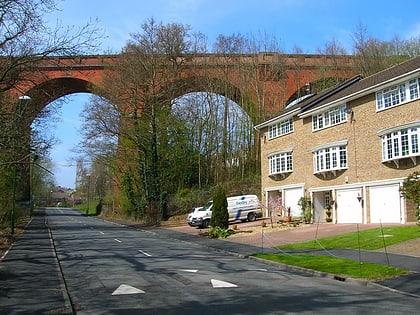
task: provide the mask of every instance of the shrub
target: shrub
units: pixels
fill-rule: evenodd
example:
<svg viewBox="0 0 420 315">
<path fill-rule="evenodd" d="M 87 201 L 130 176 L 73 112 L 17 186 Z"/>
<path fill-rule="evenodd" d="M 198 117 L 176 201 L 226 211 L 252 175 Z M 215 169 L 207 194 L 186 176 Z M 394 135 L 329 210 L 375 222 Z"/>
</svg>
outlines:
<svg viewBox="0 0 420 315">
<path fill-rule="evenodd" d="M 210 238 L 226 238 L 231 235 L 235 233 L 233 230 L 229 229 L 223 229 L 217 226 L 216 227 L 212 227 L 209 231 L 208 234 Z"/>
<path fill-rule="evenodd" d="M 419 222 L 420 220 L 420 214 L 419 210 L 420 206 L 420 172 L 418 171 L 417 171 L 412 174 L 410 174 L 406 180 L 404 182 L 402 187 L 400 188 L 400 192 L 402 196 L 409 200 L 413 201 L 417 206 L 417 210 L 416 214 L 418 218 Z"/>
<path fill-rule="evenodd" d="M 215 195 L 213 199 L 212 214 L 210 221 L 210 226 L 215 227 L 219 227 L 223 229 L 227 229 L 229 225 L 228 220 L 229 222 L 228 205 L 225 192 L 222 186 L 218 186 L 216 189 Z"/>
<path fill-rule="evenodd" d="M 312 219 L 312 207 L 310 198 L 306 197 L 301 197 L 298 202 L 298 205 L 301 209 L 302 216 L 303 216 L 306 223 L 310 223 Z"/>
</svg>

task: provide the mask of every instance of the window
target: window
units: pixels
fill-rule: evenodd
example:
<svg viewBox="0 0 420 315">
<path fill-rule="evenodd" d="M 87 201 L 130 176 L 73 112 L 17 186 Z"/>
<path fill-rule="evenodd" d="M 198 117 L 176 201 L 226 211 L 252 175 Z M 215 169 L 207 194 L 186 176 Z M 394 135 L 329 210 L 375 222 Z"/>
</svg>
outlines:
<svg viewBox="0 0 420 315">
<path fill-rule="evenodd" d="M 324 194 L 324 208 L 328 208 L 331 204 L 331 195 L 330 191 L 326 191 Z"/>
<path fill-rule="evenodd" d="M 287 134 L 293 132 L 293 120 L 291 119 L 285 119 L 287 120 L 280 121 L 280 122 L 269 126 L 269 131 L 268 129 L 269 137 L 267 138 L 271 139 Z"/>
<path fill-rule="evenodd" d="M 408 102 L 419 98 L 419 91 L 420 79 L 418 78 L 401 84 L 393 86 L 376 93 L 376 101 L 377 111 L 382 110 Z"/>
<path fill-rule="evenodd" d="M 269 175 L 273 175 L 278 174 L 292 172 L 293 170 L 293 163 L 292 152 L 291 151 L 287 152 L 277 153 L 269 156 Z"/>
<path fill-rule="evenodd" d="M 320 149 L 313 152 L 314 166 L 314 173 L 321 173 L 329 171 L 335 171 L 347 168 L 347 148 L 344 144 L 339 146 L 334 146 Z"/>
<path fill-rule="evenodd" d="M 419 155 L 419 146 L 420 130 L 420 126 L 418 127 L 407 128 L 387 133 L 382 136 L 382 160 L 387 161 L 392 160 Z"/>
<path fill-rule="evenodd" d="M 346 105 L 342 105 L 329 110 L 320 114 L 312 116 L 312 125 L 313 131 L 318 130 L 342 123 L 347 121 L 347 107 Z"/>
<path fill-rule="evenodd" d="M 410 94 L 409 92 L 410 98 L 411 100 L 420 98 L 419 97 L 419 83 L 420 79 L 417 79 L 409 81 L 409 88 Z"/>
</svg>

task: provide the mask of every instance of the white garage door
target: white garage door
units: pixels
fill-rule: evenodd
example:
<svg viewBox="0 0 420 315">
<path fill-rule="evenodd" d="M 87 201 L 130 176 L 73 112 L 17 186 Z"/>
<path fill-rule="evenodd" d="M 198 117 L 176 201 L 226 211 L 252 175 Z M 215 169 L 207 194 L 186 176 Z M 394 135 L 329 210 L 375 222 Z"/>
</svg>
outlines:
<svg viewBox="0 0 420 315">
<path fill-rule="evenodd" d="M 370 223 L 401 223 L 400 195 L 399 190 L 399 185 L 398 184 L 394 185 L 369 187 L 370 197 Z"/>
<path fill-rule="evenodd" d="M 290 207 L 291 209 L 291 215 L 292 217 L 296 217 L 301 216 L 301 210 L 299 206 L 298 205 L 299 200 L 303 195 L 303 188 L 295 188 L 291 189 L 285 189 L 284 194 L 285 192 L 285 204 L 286 208 Z"/>
<path fill-rule="evenodd" d="M 358 196 L 360 199 L 361 193 L 361 189 L 357 188 L 355 189 L 337 190 L 337 223 L 362 223 L 362 203 L 359 201 Z"/>
</svg>

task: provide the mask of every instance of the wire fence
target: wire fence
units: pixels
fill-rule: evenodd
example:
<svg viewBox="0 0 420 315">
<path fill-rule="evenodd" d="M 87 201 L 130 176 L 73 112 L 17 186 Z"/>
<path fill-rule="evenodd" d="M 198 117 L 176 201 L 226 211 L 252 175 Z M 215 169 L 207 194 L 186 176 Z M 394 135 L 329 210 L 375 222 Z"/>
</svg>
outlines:
<svg viewBox="0 0 420 315">
<path fill-rule="evenodd" d="M 366 249 L 364 245 L 372 243 L 378 244 L 378 240 L 383 244 L 382 248 L 377 249 L 373 252 L 379 252 L 384 264 L 390 266 L 390 261 L 386 239 L 392 235 L 385 235 L 383 224 L 368 225 L 352 224 L 351 228 L 347 228 L 343 234 L 355 232 L 353 238 L 356 245 L 350 248 L 342 247 L 337 247 L 327 248 L 321 240 L 325 237 L 329 237 L 324 235 L 319 238 L 319 229 L 322 225 L 323 232 L 330 225 L 317 223 L 312 225 L 311 232 L 314 234 L 312 238 L 307 237 L 303 242 L 313 242 L 313 245 L 304 250 L 281 249 L 286 245 L 300 243 L 301 241 L 292 240 L 289 233 L 287 237 L 283 237 L 284 233 L 274 233 L 270 232 L 270 224 L 265 229 L 261 227 L 261 253 L 276 253 L 286 255 L 297 255 L 303 252 L 346 259 L 357 260 L 362 264 L 365 256 L 371 251 Z M 373 233 L 362 233 L 361 228 L 365 229 L 373 229 Z M 303 227 L 296 227 L 297 230 Z M 339 228 L 337 225 L 335 228 Z"/>
</svg>

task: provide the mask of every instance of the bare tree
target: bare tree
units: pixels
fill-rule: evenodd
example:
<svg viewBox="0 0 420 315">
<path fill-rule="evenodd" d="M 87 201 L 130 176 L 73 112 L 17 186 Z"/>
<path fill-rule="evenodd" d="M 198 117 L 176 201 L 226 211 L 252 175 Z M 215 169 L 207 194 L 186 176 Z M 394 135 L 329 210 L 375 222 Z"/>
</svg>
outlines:
<svg viewBox="0 0 420 315">
<path fill-rule="evenodd" d="M 43 19 L 44 15 L 55 10 L 55 0 L 3 0 L 0 5 L 0 55 L 2 58 L 0 65 L 0 91 L 6 91 L 12 88 L 26 80 L 24 74 L 26 70 L 36 71 L 36 63 L 49 56 L 76 56 L 88 52 L 92 53 L 98 43 L 98 40 L 101 36 L 100 32 L 91 21 L 78 28 L 70 27 L 63 27 L 58 21 L 54 28 L 49 28 Z"/>
<path fill-rule="evenodd" d="M 392 42 L 382 41 L 370 35 L 367 30 L 366 26 L 359 22 L 353 36 L 354 49 L 353 53 L 356 58 L 356 66 L 364 76 L 368 76 L 387 68 L 409 58 L 409 56 L 404 54 L 404 50 L 401 50 L 401 42 L 397 41 Z M 411 50 L 412 48 L 408 43 L 407 49 Z"/>
<path fill-rule="evenodd" d="M 319 79 L 311 84 L 310 88 L 310 92 L 315 93 L 330 87 L 336 84 L 341 81 L 345 73 L 346 64 L 348 58 L 346 58 L 348 55 L 347 51 L 337 39 L 333 37 L 330 41 L 326 42 L 323 48 L 317 49 L 317 53 L 322 56 L 324 56 L 325 60 L 320 66 L 318 70 L 319 72 Z"/>
<path fill-rule="evenodd" d="M 119 184 L 127 202 L 125 209 L 138 218 L 148 217 L 153 220 L 160 220 L 160 206 L 165 202 L 160 199 L 165 188 L 162 178 L 166 175 L 165 168 L 169 155 L 165 153 L 174 140 L 167 135 L 175 123 L 170 116 L 170 109 L 171 101 L 178 95 L 181 82 L 180 72 L 185 62 L 184 56 L 188 54 L 191 50 L 190 32 L 189 27 L 174 23 L 165 25 L 151 19 L 142 25 L 141 32 L 132 34 L 131 39 L 126 45 L 116 63 L 111 65 L 102 87 L 97 93 L 106 98 L 108 102 L 103 102 L 93 105 L 88 117 L 90 126 L 86 127 L 85 141 L 90 142 L 92 153 L 97 154 L 102 150 L 114 150 L 115 155 L 114 166 L 118 168 L 117 175 Z M 109 136 L 108 145 L 104 139 Z"/>
<path fill-rule="evenodd" d="M 51 56 L 72 56 L 85 53 L 96 47 L 97 40 L 100 36 L 99 32 L 91 22 L 79 28 L 63 28 L 58 22 L 54 28 L 49 28 L 43 19 L 46 14 L 56 9 L 54 0 L 1 0 L 0 5 L 0 117 L 1 121 L 0 130 L 0 145 L 1 149 L 0 160 L 5 165 L 15 165 L 12 169 L 5 167 L 0 167 L 0 178 L 13 178 L 13 181 L 3 183 L 0 191 L 6 196 L 10 196 L 11 189 L 15 200 L 29 200 L 29 171 L 30 157 L 35 152 L 45 153 L 48 148 L 48 139 L 41 140 L 42 135 L 39 129 L 34 138 L 33 145 L 41 144 L 39 148 L 31 148 L 36 151 L 30 151 L 31 137 L 30 127 L 34 116 L 27 113 L 34 107 L 18 100 L 16 94 L 23 93 L 19 87 L 30 85 L 26 73 L 36 73 L 39 62 Z M 8 205 L 3 203 L 0 211 L 7 211 Z M 39 115 L 44 118 L 48 117 L 47 110 Z M 19 183 L 10 186 L 9 182 Z"/>
<path fill-rule="evenodd" d="M 223 56 L 222 62 L 219 66 L 221 70 L 224 84 L 222 88 L 222 92 L 225 97 L 224 100 L 224 110 L 222 119 L 223 123 L 221 147 L 221 166 L 214 169 L 219 171 L 217 175 L 222 180 L 228 179 L 230 175 L 230 170 L 227 166 L 230 158 L 229 145 L 230 141 L 228 132 L 230 119 L 230 104 L 229 99 L 233 99 L 232 90 L 229 85 L 232 69 L 234 67 L 238 67 L 238 58 L 231 58 L 243 52 L 245 41 L 241 34 L 233 34 L 229 36 L 219 35 L 217 38 L 214 49 L 215 52 Z"/>
</svg>

